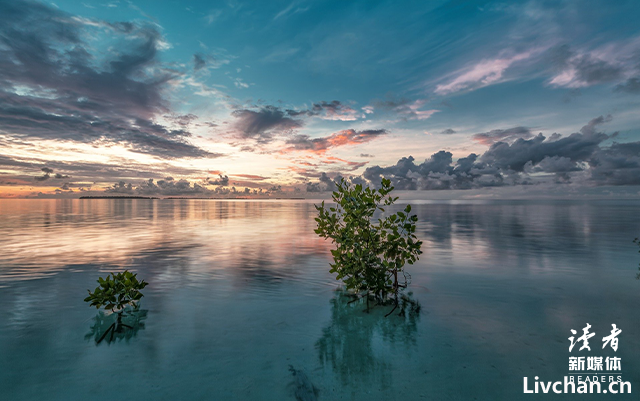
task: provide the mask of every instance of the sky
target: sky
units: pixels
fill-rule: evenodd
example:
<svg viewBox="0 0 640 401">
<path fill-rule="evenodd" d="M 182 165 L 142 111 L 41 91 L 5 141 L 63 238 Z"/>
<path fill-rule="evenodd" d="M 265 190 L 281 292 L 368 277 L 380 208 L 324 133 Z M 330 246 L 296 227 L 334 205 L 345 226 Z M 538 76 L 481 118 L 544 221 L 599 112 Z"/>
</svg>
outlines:
<svg viewBox="0 0 640 401">
<path fill-rule="evenodd" d="M 99 1 L 57 0 L 53 2 L 0 0 L 0 197 L 77 197 L 85 195 L 228 197 L 323 197 L 335 188 L 333 180 L 345 178 L 354 183 L 377 186 L 383 177 L 391 179 L 397 190 L 415 191 L 413 198 L 639 196 L 640 187 L 640 3 L 632 1 L 528 1 L 518 2 L 404 1 Z"/>
</svg>

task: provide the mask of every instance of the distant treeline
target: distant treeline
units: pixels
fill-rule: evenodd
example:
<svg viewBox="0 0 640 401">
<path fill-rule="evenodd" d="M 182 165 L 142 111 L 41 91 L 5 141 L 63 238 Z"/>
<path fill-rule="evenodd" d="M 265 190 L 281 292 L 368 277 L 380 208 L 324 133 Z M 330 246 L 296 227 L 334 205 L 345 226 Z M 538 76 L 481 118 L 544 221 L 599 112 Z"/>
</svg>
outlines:
<svg viewBox="0 0 640 401">
<path fill-rule="evenodd" d="M 78 199 L 159 199 L 155 197 L 134 196 L 82 196 Z"/>
<path fill-rule="evenodd" d="M 187 197 L 172 197 L 160 198 L 156 197 L 136 196 L 82 196 L 78 199 L 165 199 L 169 200 L 176 199 L 193 199 L 208 200 L 206 199 L 215 200 L 269 200 L 274 198 L 237 198 L 233 197 L 225 198 L 209 198 Z M 275 198 L 275 200 L 301 200 L 306 198 L 300 197 L 293 197 L 289 198 Z"/>
</svg>

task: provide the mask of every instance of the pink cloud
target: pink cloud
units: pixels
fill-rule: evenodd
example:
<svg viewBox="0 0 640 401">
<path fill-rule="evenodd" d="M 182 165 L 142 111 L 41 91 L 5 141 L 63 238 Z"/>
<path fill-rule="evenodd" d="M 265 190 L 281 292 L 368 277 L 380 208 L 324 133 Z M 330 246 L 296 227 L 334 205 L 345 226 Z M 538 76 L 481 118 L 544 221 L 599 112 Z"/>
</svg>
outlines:
<svg viewBox="0 0 640 401">
<path fill-rule="evenodd" d="M 448 83 L 436 86 L 435 93 L 444 95 L 469 89 L 474 89 L 486 86 L 503 81 L 504 72 L 515 63 L 529 58 L 533 55 L 534 51 L 528 51 L 509 57 L 504 58 L 486 59 L 468 68 L 460 70 L 455 73 L 456 77 Z"/>
</svg>

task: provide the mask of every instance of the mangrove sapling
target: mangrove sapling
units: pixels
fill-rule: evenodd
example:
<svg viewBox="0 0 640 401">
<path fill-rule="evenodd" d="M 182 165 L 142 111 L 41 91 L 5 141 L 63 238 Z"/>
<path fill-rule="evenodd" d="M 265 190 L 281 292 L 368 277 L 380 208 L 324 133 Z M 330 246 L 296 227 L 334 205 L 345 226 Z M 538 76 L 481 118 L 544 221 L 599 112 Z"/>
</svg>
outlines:
<svg viewBox="0 0 640 401">
<path fill-rule="evenodd" d="M 389 179 L 382 179 L 381 189 L 374 189 L 358 184 L 354 185 L 343 179 L 336 183 L 337 190 L 333 192 L 332 198 L 336 205 L 327 208 L 324 203 L 315 206 L 318 211 L 316 234 L 326 239 L 330 238 L 337 247 L 331 251 L 334 261 L 331 265 L 331 272 L 336 274 L 336 280 L 342 280 L 348 290 L 353 291 L 357 297 L 363 293 L 367 300 L 367 312 L 369 308 L 369 298 L 372 297 L 379 304 L 385 304 L 389 295 L 393 295 L 395 305 L 391 313 L 398 307 L 398 294 L 401 288 L 406 288 L 408 283 L 404 267 L 406 263 L 413 264 L 421 253 L 422 242 L 415 237 L 417 215 L 410 215 L 411 206 L 407 205 L 404 210 L 378 219 L 374 222 L 374 213 L 385 213 L 385 207 L 393 205 L 399 198 L 390 195 L 394 188 Z"/>
<path fill-rule="evenodd" d="M 126 271 L 119 273 L 112 273 L 105 278 L 99 277 L 98 280 L 99 286 L 92 292 L 88 290 L 89 296 L 84 299 L 85 302 L 90 302 L 90 306 L 94 306 L 98 309 L 102 308 L 109 310 L 117 315 L 116 322 L 112 323 L 109 327 L 96 343 L 100 343 L 110 331 L 111 335 L 110 342 L 113 338 L 115 332 L 120 333 L 125 328 L 132 329 L 133 327 L 126 324 L 122 323 L 122 314 L 127 306 L 132 306 L 137 308 L 138 302 L 144 295 L 139 291 L 143 289 L 149 284 L 143 280 L 139 281 L 137 278 L 137 274 Z"/>
</svg>

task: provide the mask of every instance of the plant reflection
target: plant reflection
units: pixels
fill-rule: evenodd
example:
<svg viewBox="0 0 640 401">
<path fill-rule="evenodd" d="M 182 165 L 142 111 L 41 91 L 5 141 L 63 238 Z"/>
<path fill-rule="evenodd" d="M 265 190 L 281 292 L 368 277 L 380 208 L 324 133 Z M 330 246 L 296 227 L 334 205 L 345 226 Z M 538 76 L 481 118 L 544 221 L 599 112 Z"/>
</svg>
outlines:
<svg viewBox="0 0 640 401">
<path fill-rule="evenodd" d="M 399 310 L 385 318 L 392 306 L 377 306 L 370 309 L 370 313 L 365 313 L 367 301 L 363 298 L 355 299 L 343 290 L 338 290 L 332 301 L 332 314 L 330 324 L 323 329 L 323 335 L 315 344 L 322 365 L 331 367 L 344 386 L 351 386 L 358 381 L 363 384 L 374 383 L 387 389 L 391 384 L 392 364 L 401 351 L 394 350 L 400 345 L 406 353 L 416 342 L 417 324 L 419 320 L 420 303 L 412 297 L 412 293 L 404 294 L 399 301 Z"/>
<path fill-rule="evenodd" d="M 128 343 L 131 338 L 136 337 L 139 330 L 144 330 L 145 326 L 144 321 L 147 317 L 148 310 L 136 309 L 130 309 L 123 312 L 122 323 L 129 327 L 118 330 L 111 330 L 110 335 L 105 336 L 103 341 L 108 343 L 124 341 Z M 107 314 L 101 311 L 93 318 L 94 322 L 89 331 L 85 336 L 85 340 L 89 341 L 93 338 L 97 346 L 109 327 L 116 322 L 117 314 L 113 313 Z"/>
</svg>

